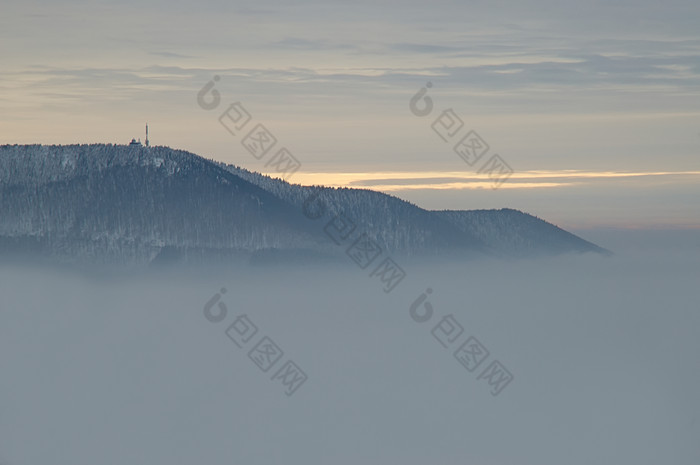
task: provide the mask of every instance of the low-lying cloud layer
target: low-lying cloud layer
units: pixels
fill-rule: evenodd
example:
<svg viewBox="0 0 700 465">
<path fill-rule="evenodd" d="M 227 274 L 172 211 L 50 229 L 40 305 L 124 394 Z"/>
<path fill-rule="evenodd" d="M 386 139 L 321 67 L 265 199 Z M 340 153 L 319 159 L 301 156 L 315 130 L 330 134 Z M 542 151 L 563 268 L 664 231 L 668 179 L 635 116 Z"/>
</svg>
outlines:
<svg viewBox="0 0 700 465">
<path fill-rule="evenodd" d="M 308 269 L 279 267 L 128 276 L 79 274 L 6 266 L 0 270 L 0 365 L 4 373 L 0 391 L 0 448 L 6 465 L 57 463 L 280 463 L 328 464 L 404 463 L 611 464 L 697 464 L 700 454 L 696 439 L 700 428 L 700 379 L 695 368 L 700 350 L 697 312 L 700 248 L 688 237 L 605 235 L 599 237 L 625 244 L 614 257 L 572 256 L 533 261 L 483 261 L 467 263 L 403 263 L 409 276 L 389 295 L 356 266 Z M 471 335 L 490 353 L 480 366 L 463 365 L 454 352 Z M 498 360 L 514 377 L 496 396 L 483 368 Z M 290 359 L 308 378 L 291 394 L 276 370 Z M 265 337 L 284 353 L 270 369 L 252 347 Z M 235 335 L 245 333 L 245 322 L 258 328 L 247 342 Z M 433 315 L 422 323 L 415 315 Z"/>
</svg>

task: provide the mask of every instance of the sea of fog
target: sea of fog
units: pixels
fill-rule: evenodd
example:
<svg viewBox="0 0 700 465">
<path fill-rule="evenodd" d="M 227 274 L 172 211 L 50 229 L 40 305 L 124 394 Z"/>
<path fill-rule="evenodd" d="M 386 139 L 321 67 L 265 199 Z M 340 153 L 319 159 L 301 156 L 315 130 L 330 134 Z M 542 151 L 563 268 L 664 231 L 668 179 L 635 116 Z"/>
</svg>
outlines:
<svg viewBox="0 0 700 465">
<path fill-rule="evenodd" d="M 370 268 L 362 269 L 352 262 L 323 266 L 259 266 L 246 269 L 167 270 L 127 273 L 89 272 L 13 264 L 0 266 L 0 465 L 246 464 L 355 465 L 364 464 L 591 465 L 698 465 L 700 458 L 700 242 L 696 233 L 589 231 L 584 237 L 616 252 L 612 257 L 581 255 L 534 260 L 481 260 L 464 263 L 400 263 L 407 276 L 388 294 Z"/>
</svg>

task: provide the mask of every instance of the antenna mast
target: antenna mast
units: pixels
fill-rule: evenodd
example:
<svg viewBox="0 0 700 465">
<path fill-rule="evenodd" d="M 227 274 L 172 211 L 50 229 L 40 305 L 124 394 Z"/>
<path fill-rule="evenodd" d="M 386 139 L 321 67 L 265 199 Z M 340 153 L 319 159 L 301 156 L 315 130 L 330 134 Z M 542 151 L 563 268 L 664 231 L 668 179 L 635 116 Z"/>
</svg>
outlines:
<svg viewBox="0 0 700 465">
<path fill-rule="evenodd" d="M 146 133 L 145 146 L 148 147 L 150 146 L 148 136 L 148 125 L 146 122 Z"/>
</svg>

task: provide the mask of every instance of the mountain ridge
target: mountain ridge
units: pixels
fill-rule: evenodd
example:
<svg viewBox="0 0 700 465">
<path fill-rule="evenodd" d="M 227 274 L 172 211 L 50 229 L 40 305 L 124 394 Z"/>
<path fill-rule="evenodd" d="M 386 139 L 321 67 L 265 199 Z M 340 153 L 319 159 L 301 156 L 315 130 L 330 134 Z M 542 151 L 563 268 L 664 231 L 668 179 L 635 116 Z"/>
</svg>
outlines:
<svg viewBox="0 0 700 465">
<path fill-rule="evenodd" d="M 342 220 L 352 234 L 363 233 L 381 249 L 397 255 L 441 255 L 457 251 L 466 255 L 525 256 L 574 252 L 608 252 L 603 249 L 544 221 L 515 210 L 430 212 L 400 198 L 371 190 L 298 185 L 169 147 L 150 147 L 107 144 L 69 145 L 0 145 L 0 256 L 33 254 L 57 261 L 144 264 L 167 261 L 250 260 L 255 254 L 271 250 L 297 251 L 299 256 L 337 256 L 343 252 L 329 232 L 329 224 Z M 325 207 L 323 221 L 311 221 L 302 214 L 305 203 L 312 196 Z"/>
</svg>

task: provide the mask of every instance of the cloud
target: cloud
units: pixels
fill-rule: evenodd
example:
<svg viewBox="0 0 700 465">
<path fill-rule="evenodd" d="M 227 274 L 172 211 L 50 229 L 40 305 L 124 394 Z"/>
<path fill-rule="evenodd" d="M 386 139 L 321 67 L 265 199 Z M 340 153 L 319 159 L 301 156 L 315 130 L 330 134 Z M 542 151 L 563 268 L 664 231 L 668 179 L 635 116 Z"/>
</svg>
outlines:
<svg viewBox="0 0 700 465">
<path fill-rule="evenodd" d="M 455 190 L 492 188 L 493 185 L 487 173 L 465 172 L 386 172 L 322 173 L 300 172 L 295 175 L 295 182 L 306 185 L 324 185 L 334 187 L 364 187 L 386 192 L 413 190 Z M 700 183 L 700 171 L 648 172 L 631 172 L 563 170 L 551 171 L 534 170 L 513 173 L 500 188 L 513 189 L 554 188 L 598 184 L 614 184 L 627 180 L 633 186 L 672 182 L 691 185 Z"/>
<path fill-rule="evenodd" d="M 194 58 L 194 56 L 177 53 L 173 52 L 165 51 L 152 51 L 148 53 L 155 56 L 159 56 L 167 58 Z"/>
<path fill-rule="evenodd" d="M 327 39 L 319 39 L 313 40 L 294 37 L 290 37 L 282 40 L 271 43 L 270 46 L 276 49 L 279 48 L 285 49 L 318 51 L 337 50 L 357 50 L 355 46 L 345 43 L 337 43 Z"/>
<path fill-rule="evenodd" d="M 389 46 L 394 50 L 399 52 L 420 53 L 427 53 L 432 54 L 450 52 L 458 51 L 461 49 L 458 47 L 452 47 L 439 45 L 429 44 L 401 43 L 400 43 Z"/>
</svg>

